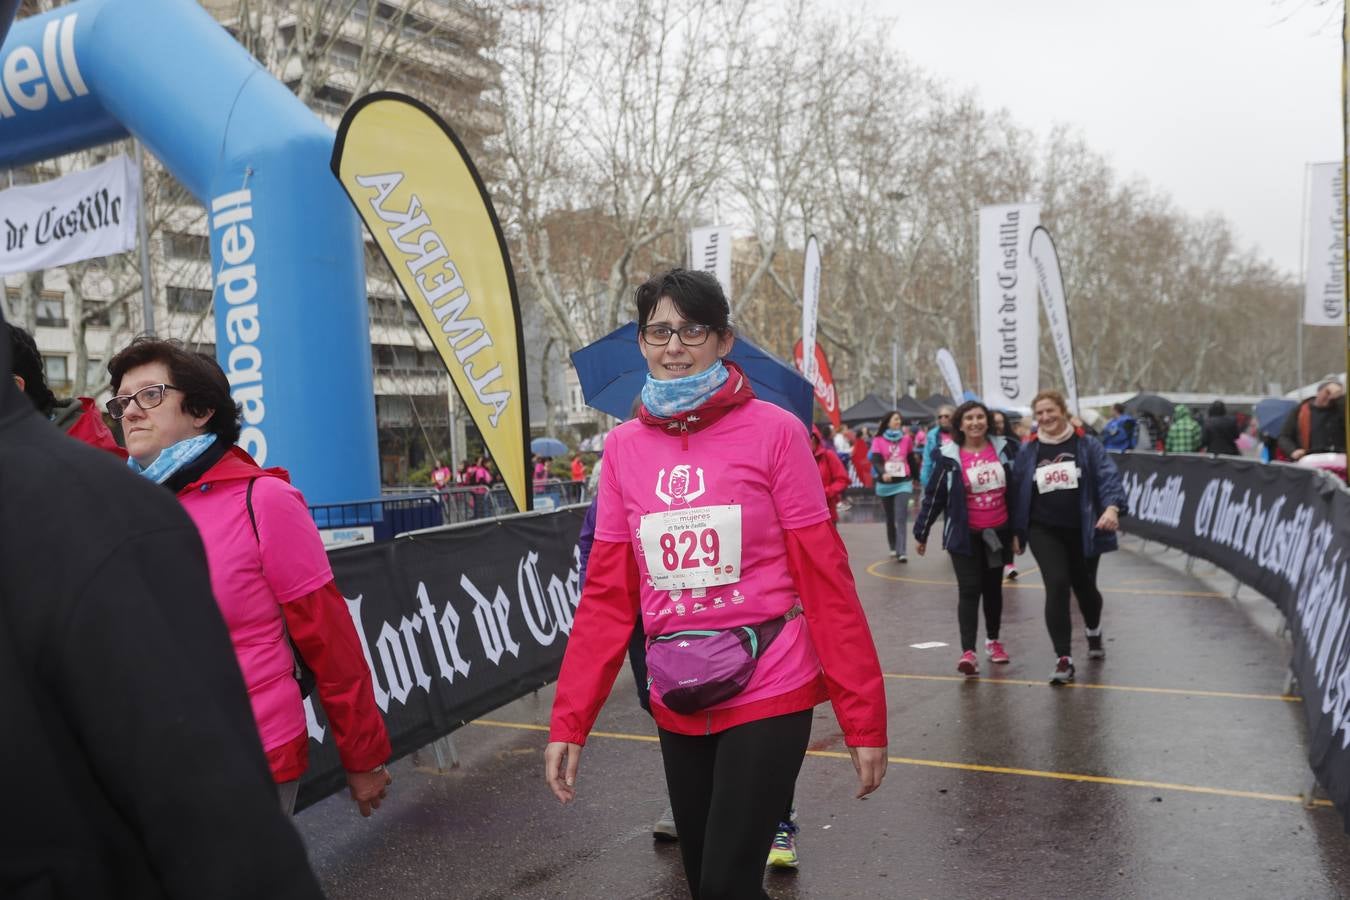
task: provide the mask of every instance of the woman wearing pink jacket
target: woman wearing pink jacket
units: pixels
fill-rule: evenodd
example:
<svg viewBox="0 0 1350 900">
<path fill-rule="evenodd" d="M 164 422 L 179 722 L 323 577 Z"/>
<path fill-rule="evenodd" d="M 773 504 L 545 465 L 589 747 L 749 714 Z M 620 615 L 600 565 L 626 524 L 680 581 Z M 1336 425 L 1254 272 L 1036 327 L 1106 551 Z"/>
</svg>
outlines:
<svg viewBox="0 0 1350 900">
<path fill-rule="evenodd" d="M 588 577 L 558 681 L 545 762 L 548 785 L 564 804 L 574 799 L 581 749 L 620 667 L 636 619 L 646 630 L 651 699 L 685 871 L 694 898 L 761 896 L 765 860 L 809 742 L 813 706 L 831 700 L 858 774 L 860 797 L 876 789 L 886 769 L 886 706 L 881 671 L 843 547 L 833 527 L 805 429 L 798 419 L 755 396 L 741 369 L 723 360 L 734 342 L 726 297 L 712 275 L 677 269 L 644 283 L 636 292 L 640 347 L 650 368 L 638 417 L 615 428 L 606 440 Z"/>
</svg>

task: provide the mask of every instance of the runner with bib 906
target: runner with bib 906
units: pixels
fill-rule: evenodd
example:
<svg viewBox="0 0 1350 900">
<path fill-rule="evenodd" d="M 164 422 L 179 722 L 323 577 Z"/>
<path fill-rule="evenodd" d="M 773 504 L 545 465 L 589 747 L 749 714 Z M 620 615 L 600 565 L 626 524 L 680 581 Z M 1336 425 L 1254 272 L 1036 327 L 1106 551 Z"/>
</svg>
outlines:
<svg viewBox="0 0 1350 900">
<path fill-rule="evenodd" d="M 615 428 L 606 439 L 588 576 L 559 676 L 545 761 L 547 784 L 563 803 L 574 800 L 580 751 L 624 659 L 634 619 L 641 619 L 647 638 L 650 694 L 686 877 L 694 896 L 761 896 L 765 859 L 787 805 L 810 738 L 812 706 L 831 699 L 859 778 L 859 798 L 878 787 L 886 770 L 886 704 L 879 662 L 840 538 L 833 527 L 806 429 L 792 414 L 757 399 L 743 370 L 724 359 L 735 341 L 727 301 L 716 278 L 706 273 L 677 269 L 649 280 L 636 291 L 640 348 L 650 368 L 638 417 Z"/>
<path fill-rule="evenodd" d="M 1014 467 L 1011 503 L 1017 554 L 1029 544 L 1045 583 L 1045 619 L 1057 659 L 1049 682 L 1056 686 L 1073 680 L 1075 672 L 1071 651 L 1070 591 L 1076 595 L 1086 630 L 1089 659 L 1104 658 L 1101 620 L 1103 601 L 1096 582 L 1100 554 L 1117 549 L 1118 517 L 1126 512 L 1126 498 L 1114 463 L 1101 443 L 1070 423 L 1064 397 L 1056 391 L 1042 391 L 1033 400 L 1033 411 L 1039 431 L 1020 449 Z"/>
</svg>

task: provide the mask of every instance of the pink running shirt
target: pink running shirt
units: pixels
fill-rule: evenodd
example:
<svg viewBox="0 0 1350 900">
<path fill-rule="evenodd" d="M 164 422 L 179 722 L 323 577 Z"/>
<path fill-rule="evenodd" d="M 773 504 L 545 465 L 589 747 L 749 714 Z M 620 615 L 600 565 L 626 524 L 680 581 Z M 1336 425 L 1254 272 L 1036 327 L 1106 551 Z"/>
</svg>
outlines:
<svg viewBox="0 0 1350 900">
<path fill-rule="evenodd" d="M 959 451 L 963 483 L 965 488 L 969 527 L 973 530 L 1001 527 L 1008 522 L 1008 514 L 1006 504 L 1006 472 L 993 445 L 988 443 L 982 451 L 973 454 L 963 449 Z"/>
</svg>

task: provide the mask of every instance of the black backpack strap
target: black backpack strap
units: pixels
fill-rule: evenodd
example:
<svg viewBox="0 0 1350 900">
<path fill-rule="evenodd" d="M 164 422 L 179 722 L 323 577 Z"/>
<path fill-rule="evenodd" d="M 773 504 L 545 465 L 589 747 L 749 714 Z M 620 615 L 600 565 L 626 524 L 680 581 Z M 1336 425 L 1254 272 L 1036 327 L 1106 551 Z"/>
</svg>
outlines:
<svg viewBox="0 0 1350 900">
<path fill-rule="evenodd" d="M 254 487 L 257 477 L 249 479 L 246 490 L 246 506 L 250 522 L 255 535 L 255 540 L 260 543 L 260 537 L 255 514 L 252 502 L 252 496 Z"/>
</svg>

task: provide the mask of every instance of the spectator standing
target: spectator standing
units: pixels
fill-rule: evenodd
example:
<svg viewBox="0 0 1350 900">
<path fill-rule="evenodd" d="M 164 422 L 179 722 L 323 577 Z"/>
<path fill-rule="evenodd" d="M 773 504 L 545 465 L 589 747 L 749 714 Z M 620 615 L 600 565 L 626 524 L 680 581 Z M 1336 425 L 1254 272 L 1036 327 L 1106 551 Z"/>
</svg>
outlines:
<svg viewBox="0 0 1350 900">
<path fill-rule="evenodd" d="M 838 509 L 842 498 L 849 485 L 849 478 L 843 464 L 835 453 L 824 444 L 823 437 L 818 427 L 813 426 L 811 438 L 813 454 L 816 460 L 830 513 L 831 522 L 836 524 L 839 520 Z"/>
<path fill-rule="evenodd" d="M 937 422 L 928 432 L 922 448 L 922 462 L 919 477 L 921 486 L 926 489 L 930 476 L 937 464 L 938 455 L 942 446 L 951 441 L 952 417 L 955 407 L 950 404 L 942 404 L 937 411 Z"/>
<path fill-rule="evenodd" d="M 1238 443 L 1240 431 L 1236 417 L 1228 413 L 1224 403 L 1217 399 L 1211 403 L 1202 430 L 1201 449 L 1212 454 L 1238 456 L 1241 452 Z"/>
<path fill-rule="evenodd" d="M 1345 452 L 1345 400 L 1343 387 L 1336 380 L 1326 380 L 1319 386 L 1315 395 L 1305 400 L 1287 416 L 1278 440 L 1278 449 L 1289 459 L 1295 461 L 1310 453 Z"/>
<path fill-rule="evenodd" d="M 36 410 L 60 430 L 81 441 L 125 460 L 126 452 L 116 441 L 92 398 L 82 397 L 66 400 L 58 400 L 49 388 L 41 355 L 33 337 L 24 329 L 5 323 L 8 330 L 13 380 L 29 398 Z"/>
<path fill-rule="evenodd" d="M 205 546 L 213 591 L 233 641 L 267 759 L 287 811 L 293 810 L 299 779 L 308 765 L 309 736 L 296 671 L 296 652 L 315 672 L 315 689 L 329 719 L 353 799 L 366 817 L 379 806 L 391 779 L 383 765 L 390 755 L 389 739 L 374 697 L 372 677 L 346 603 L 336 587 L 323 543 L 303 497 L 281 468 L 262 469 L 235 443 L 240 433 L 240 410 L 231 398 L 228 380 L 215 358 L 186 350 L 178 343 L 141 337 L 113 357 L 108 367 L 115 396 L 105 404 L 111 416 L 122 421 L 131 470 L 175 494 L 196 525 Z"/>
<path fill-rule="evenodd" d="M 1200 425 L 1192 416 L 1188 407 L 1183 404 L 1177 404 L 1174 408 L 1172 420 L 1169 425 L 1164 442 L 1164 450 L 1168 453 L 1195 453 L 1201 448 L 1202 434 Z"/>
<path fill-rule="evenodd" d="M 585 481 L 587 473 L 585 464 L 580 453 L 574 455 L 571 465 L 571 478 L 574 483 L 580 483 Z"/>
<path fill-rule="evenodd" d="M 1112 451 L 1129 451 L 1135 449 L 1138 433 L 1138 423 L 1121 402 L 1113 405 L 1113 416 L 1106 425 L 1102 435 L 1101 442 L 1106 449 Z"/>
</svg>

